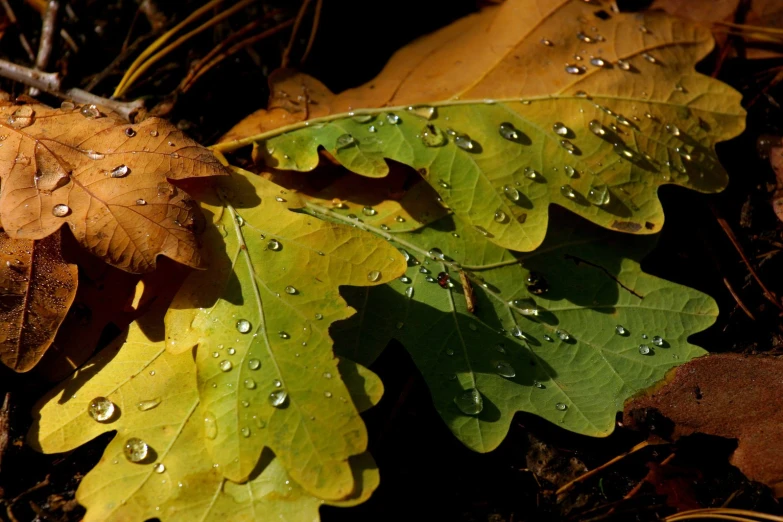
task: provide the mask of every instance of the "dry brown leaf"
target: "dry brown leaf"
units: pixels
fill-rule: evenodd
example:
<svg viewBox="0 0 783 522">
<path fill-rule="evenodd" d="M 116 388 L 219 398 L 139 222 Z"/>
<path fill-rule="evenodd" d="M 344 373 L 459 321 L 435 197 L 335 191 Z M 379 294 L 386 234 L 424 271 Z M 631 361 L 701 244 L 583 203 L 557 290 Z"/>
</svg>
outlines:
<svg viewBox="0 0 783 522">
<path fill-rule="evenodd" d="M 783 222 L 783 142 L 780 138 L 776 138 L 774 143 L 769 150 L 769 156 L 770 164 L 776 176 L 777 186 L 777 190 L 773 193 L 772 200 L 773 209 L 778 218 Z"/>
<path fill-rule="evenodd" d="M 0 334 L 0 362 L 18 372 L 26 372 L 34 366 L 48 349 L 76 294 L 78 277 L 77 265 L 65 263 L 61 251 L 61 236 L 59 232 L 40 240 L 11 239 L 5 232 L 0 232 Z"/>
<path fill-rule="evenodd" d="M 188 266 L 198 267 L 201 261 L 194 232 L 201 214 L 188 195 L 167 181 L 225 174 L 225 170 L 209 151 L 195 143 L 167 122 L 153 117 L 135 125 L 127 123 L 112 113 L 88 118 L 83 113 L 95 115 L 100 108 L 53 109 L 40 104 L 18 105 L 0 104 L 0 180 L 0 217 L 9 236 L 18 239 L 42 239 L 66 224 L 83 247 L 112 265 L 130 272 L 147 272 L 154 269 L 156 256 L 164 255 Z"/>
<path fill-rule="evenodd" d="M 752 357 L 735 354 L 718 354 L 695 359 L 679 367 L 660 387 L 652 389 L 648 395 L 638 397 L 626 404 L 624 414 L 626 425 L 639 426 L 646 422 L 644 412 L 654 408 L 674 423 L 673 438 L 699 433 L 737 439 L 738 445 L 730 461 L 739 468 L 748 478 L 768 485 L 777 496 L 783 496 L 783 448 L 779 443 L 783 430 L 783 411 L 780 407 L 780 399 L 783 395 L 783 359 L 769 357 Z"/>
</svg>

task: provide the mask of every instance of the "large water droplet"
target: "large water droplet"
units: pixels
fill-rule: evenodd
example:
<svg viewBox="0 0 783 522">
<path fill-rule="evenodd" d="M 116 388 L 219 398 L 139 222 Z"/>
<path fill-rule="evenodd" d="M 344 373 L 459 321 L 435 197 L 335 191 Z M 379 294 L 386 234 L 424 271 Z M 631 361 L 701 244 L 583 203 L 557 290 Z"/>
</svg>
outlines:
<svg viewBox="0 0 783 522">
<path fill-rule="evenodd" d="M 110 400 L 104 397 L 95 397 L 90 403 L 88 409 L 89 415 L 95 420 L 99 422 L 106 422 L 111 420 L 116 410 L 114 403 Z"/>
<path fill-rule="evenodd" d="M 428 147 L 439 147 L 445 144 L 447 140 L 446 135 L 439 128 L 432 124 L 426 124 L 420 133 L 420 137 L 424 145 Z"/>
<path fill-rule="evenodd" d="M 502 137 L 506 139 L 511 141 L 515 141 L 519 140 L 520 136 L 519 131 L 515 128 L 513 124 L 508 122 L 502 122 L 499 127 L 499 132 Z"/>
<path fill-rule="evenodd" d="M 58 217 L 65 217 L 71 213 L 70 207 L 64 204 L 58 204 L 53 206 L 52 211 L 53 216 Z"/>
<path fill-rule="evenodd" d="M 616 333 L 619 335 L 624 336 L 628 335 L 628 331 L 625 327 L 621 325 L 617 325 L 615 329 Z"/>
<path fill-rule="evenodd" d="M 559 329 L 555 332 L 557 336 L 561 341 L 569 341 L 571 338 L 570 334 L 566 331 L 561 329 Z"/>
<path fill-rule="evenodd" d="M 205 436 L 209 439 L 213 440 L 217 437 L 218 429 L 216 418 L 214 414 L 208 411 L 204 415 Z"/>
<path fill-rule="evenodd" d="M 575 145 L 573 145 L 570 141 L 566 140 L 560 140 L 560 143 L 561 147 L 568 151 L 570 154 L 574 154 L 577 150 Z"/>
<path fill-rule="evenodd" d="M 261 361 L 258 359 L 253 358 L 248 361 L 248 366 L 250 370 L 258 370 L 261 366 Z"/>
<path fill-rule="evenodd" d="M 648 345 L 644 344 L 640 344 L 638 348 L 639 353 L 642 355 L 647 355 L 651 354 L 651 349 Z"/>
<path fill-rule="evenodd" d="M 348 134 L 344 134 L 339 136 L 336 140 L 335 145 L 335 149 L 339 149 L 348 147 L 356 144 L 356 140 L 352 135 Z"/>
<path fill-rule="evenodd" d="M 224 360 L 219 363 L 219 367 L 221 371 L 226 372 L 230 371 L 233 367 L 233 366 L 231 362 L 232 361 Z"/>
<path fill-rule="evenodd" d="M 363 214 L 367 216 L 373 216 L 377 215 L 377 211 L 373 208 L 369 206 L 365 206 L 362 210 Z"/>
<path fill-rule="evenodd" d="M 565 71 L 569 74 L 580 75 L 586 72 L 586 68 L 585 67 L 572 64 L 567 64 L 565 67 Z"/>
<path fill-rule="evenodd" d="M 568 184 L 565 184 L 560 187 L 561 194 L 565 197 L 569 199 L 573 200 L 577 198 L 577 194 L 575 190 Z"/>
<path fill-rule="evenodd" d="M 590 121 L 588 125 L 591 132 L 598 136 L 606 136 L 607 132 L 603 125 L 599 121 L 594 119 Z"/>
<path fill-rule="evenodd" d="M 524 173 L 525 177 L 532 180 L 537 180 L 541 178 L 541 175 L 536 171 L 527 167 L 526 166 Z"/>
<path fill-rule="evenodd" d="M 137 404 L 137 409 L 140 411 L 148 411 L 155 408 L 161 404 L 162 400 L 160 397 L 157 397 L 152 399 L 139 401 Z"/>
<path fill-rule="evenodd" d="M 290 285 L 289 285 L 285 287 L 285 292 L 290 295 L 296 295 L 298 292 L 298 290 L 294 287 Z"/>
<path fill-rule="evenodd" d="M 244 380 L 244 385 L 246 389 L 255 389 L 256 387 L 256 383 L 252 378 L 248 378 Z"/>
<path fill-rule="evenodd" d="M 141 439 L 137 438 L 128 438 L 124 447 L 124 455 L 130 462 L 138 463 L 146 459 L 149 453 L 149 447 L 147 443 Z"/>
<path fill-rule="evenodd" d="M 458 147 L 462 149 L 470 152 L 478 150 L 477 144 L 466 134 L 458 134 L 454 136 L 454 142 Z"/>
<path fill-rule="evenodd" d="M 21 129 L 29 126 L 34 122 L 35 111 L 28 105 L 23 105 L 15 110 L 7 119 L 7 123 L 14 129 Z"/>
<path fill-rule="evenodd" d="M 278 389 L 271 392 L 269 396 L 269 401 L 272 406 L 277 407 L 282 407 L 286 401 L 287 397 L 287 392 L 283 389 Z"/>
<path fill-rule="evenodd" d="M 278 241 L 274 239 L 272 239 L 268 242 L 267 247 L 268 249 L 273 251 L 277 251 L 281 250 L 282 246 L 282 244 Z"/>
<path fill-rule="evenodd" d="M 557 122 L 553 124 L 553 131 L 557 134 L 561 136 L 567 136 L 570 132 L 568 128 L 561 122 Z"/>
<path fill-rule="evenodd" d="M 436 115 L 436 111 L 435 107 L 423 105 L 419 106 L 409 106 L 406 111 L 420 117 L 429 120 L 433 119 Z"/>
<path fill-rule="evenodd" d="M 130 168 L 123 164 L 116 167 L 109 173 L 112 178 L 122 178 L 127 176 L 131 172 Z"/>
<path fill-rule="evenodd" d="M 599 57 L 594 57 L 590 59 L 590 63 L 595 66 L 598 67 L 605 67 L 608 63 L 603 59 Z"/>
<path fill-rule="evenodd" d="M 387 113 L 386 116 L 386 120 L 389 124 L 394 125 L 395 125 L 399 124 L 401 120 L 400 120 L 399 116 L 393 113 Z"/>
<path fill-rule="evenodd" d="M 664 340 L 661 336 L 654 336 L 652 339 L 652 343 L 656 346 L 660 347 L 664 346 L 665 341 Z"/>
<path fill-rule="evenodd" d="M 613 143 L 613 151 L 621 157 L 627 159 L 633 159 L 638 155 L 634 151 L 627 147 L 624 143 L 620 142 Z"/>
<path fill-rule="evenodd" d="M 566 404 L 558 402 L 557 404 L 556 402 L 555 408 L 560 411 L 566 411 L 568 407 L 567 406 Z"/>
<path fill-rule="evenodd" d="M 504 193 L 508 199 L 515 202 L 519 201 L 520 197 L 520 193 L 516 188 L 508 184 L 504 186 Z"/>
<path fill-rule="evenodd" d="M 510 220 L 509 219 L 507 215 L 502 209 L 497 209 L 494 215 L 494 218 L 495 222 L 500 223 L 506 223 Z"/>
<path fill-rule="evenodd" d="M 617 66 L 621 69 L 625 71 L 629 71 L 631 69 L 631 65 L 628 61 L 621 59 L 620 58 L 617 62 Z"/>
<path fill-rule="evenodd" d="M 535 301 L 531 298 L 522 298 L 509 301 L 509 305 L 513 307 L 517 311 L 523 315 L 530 316 L 535 316 L 539 315 L 539 310 Z"/>
<path fill-rule="evenodd" d="M 235 326 L 236 326 L 237 331 L 244 334 L 249 332 L 250 331 L 252 327 L 251 323 L 247 320 L 245 319 L 242 319 L 238 320 Z"/>
<path fill-rule="evenodd" d="M 161 474 L 165 472 L 166 470 L 166 468 L 164 464 L 163 463 L 159 463 L 155 465 L 153 469 L 156 473 Z"/>
<path fill-rule="evenodd" d="M 406 288 L 405 293 L 406 297 L 411 298 L 414 296 L 414 288 L 411 286 Z"/>
<path fill-rule="evenodd" d="M 676 125 L 672 124 L 667 124 L 666 126 L 665 124 L 665 128 L 671 135 L 676 136 L 680 136 L 680 130 Z"/>
<path fill-rule="evenodd" d="M 92 119 L 101 117 L 102 115 L 96 105 L 92 104 L 82 106 L 80 113 L 84 117 Z"/>
<path fill-rule="evenodd" d="M 381 272 L 377 270 L 373 270 L 373 271 L 368 272 L 367 277 L 368 280 L 372 282 L 376 282 L 380 280 L 382 276 Z"/>
<path fill-rule="evenodd" d="M 504 361 L 497 361 L 494 363 L 495 371 L 499 375 L 506 378 L 514 378 L 516 375 L 515 369 L 508 362 Z"/>
<path fill-rule="evenodd" d="M 588 192 L 587 198 L 593 205 L 600 206 L 608 204 L 611 198 L 611 194 L 606 184 L 601 184 L 592 186 Z"/>
<path fill-rule="evenodd" d="M 483 409 L 483 399 L 479 391 L 475 388 L 463 391 L 454 398 L 454 402 L 461 412 L 467 415 L 478 415 Z"/>
<path fill-rule="evenodd" d="M 574 178 L 578 177 L 578 173 L 575 168 L 569 165 L 564 166 L 564 171 L 569 178 Z"/>
</svg>

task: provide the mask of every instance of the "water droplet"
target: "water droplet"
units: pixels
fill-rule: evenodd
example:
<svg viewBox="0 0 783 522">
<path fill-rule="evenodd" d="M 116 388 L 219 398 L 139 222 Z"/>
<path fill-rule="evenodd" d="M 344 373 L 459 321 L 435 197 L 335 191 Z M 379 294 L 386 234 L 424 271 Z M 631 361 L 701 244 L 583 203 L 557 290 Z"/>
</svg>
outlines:
<svg viewBox="0 0 783 522">
<path fill-rule="evenodd" d="M 460 393 L 454 398 L 454 402 L 461 412 L 467 415 L 478 415 L 483 409 L 483 399 L 479 391 L 475 388 L 471 388 Z"/>
<path fill-rule="evenodd" d="M 443 145 L 447 142 L 446 136 L 439 128 L 432 124 L 426 124 L 422 129 L 419 135 L 424 145 L 428 147 L 439 147 Z"/>
<path fill-rule="evenodd" d="M 543 337 L 546 341 L 551 342 L 555 341 L 553 339 L 553 338 L 548 335 L 544 335 Z"/>
<path fill-rule="evenodd" d="M 611 194 L 606 184 L 601 184 L 592 186 L 588 192 L 587 198 L 593 205 L 600 206 L 608 204 L 611 198 Z"/>
<path fill-rule="evenodd" d="M 406 297 L 411 298 L 414 296 L 414 288 L 411 286 L 406 288 L 405 293 Z"/>
<path fill-rule="evenodd" d="M 540 43 L 546 46 L 550 47 L 554 45 L 553 42 L 545 38 L 544 38 L 540 40 Z"/>
<path fill-rule="evenodd" d="M 513 307 L 517 311 L 523 315 L 530 316 L 535 316 L 539 315 L 539 310 L 535 301 L 531 298 L 522 298 L 509 301 L 509 305 Z"/>
<path fill-rule="evenodd" d="M 371 121 L 375 116 L 371 114 L 360 114 L 355 116 L 354 115 L 353 120 L 359 123 L 367 123 Z"/>
<path fill-rule="evenodd" d="M 337 137 L 335 145 L 335 149 L 339 149 L 348 147 L 356 144 L 356 140 L 352 135 L 348 134 L 344 134 Z"/>
<path fill-rule="evenodd" d="M 576 199 L 577 195 L 575 190 L 568 184 L 565 184 L 560 187 L 561 194 L 565 197 L 572 200 Z"/>
<path fill-rule="evenodd" d="M 94 118 L 98 118 L 102 116 L 96 105 L 92 104 L 88 104 L 90 105 L 85 105 L 81 108 L 80 113 L 84 117 L 93 119 Z"/>
<path fill-rule="evenodd" d="M 63 101 L 60 106 L 60 109 L 64 111 L 70 111 L 75 109 L 75 104 L 71 101 Z"/>
<path fill-rule="evenodd" d="M 369 206 L 365 206 L 362 210 L 363 214 L 367 216 L 375 216 L 378 212 L 373 208 Z"/>
<path fill-rule="evenodd" d="M 594 57 L 590 59 L 590 63 L 595 66 L 598 67 L 605 67 L 608 63 L 603 59 L 599 57 Z"/>
<path fill-rule="evenodd" d="M 400 276 L 400 281 L 405 284 L 409 284 L 411 283 L 411 279 L 410 278 L 406 276 L 402 276 L 401 278 Z"/>
<path fill-rule="evenodd" d="M 484 228 L 480 226 L 477 225 L 473 227 L 478 231 L 478 232 L 484 236 L 489 237 L 491 237 L 490 233 Z"/>
<path fill-rule="evenodd" d="M 399 124 L 401 120 L 399 116 L 393 113 L 387 113 L 386 116 L 386 120 L 389 124 L 394 125 L 395 125 Z"/>
<path fill-rule="evenodd" d="M 278 335 L 279 335 L 280 338 L 285 339 L 290 339 L 290 335 L 286 332 L 284 331 L 280 331 Z"/>
<path fill-rule="evenodd" d="M 226 372 L 230 371 L 233 367 L 233 366 L 231 362 L 232 361 L 224 360 L 219 363 L 219 367 L 221 371 Z"/>
<path fill-rule="evenodd" d="M 628 61 L 621 59 L 617 60 L 617 65 L 621 70 L 628 71 L 631 69 L 631 65 Z"/>
<path fill-rule="evenodd" d="M 537 180 L 541 177 L 539 173 L 536 171 L 527 167 L 526 167 L 524 176 L 532 180 Z"/>
<path fill-rule="evenodd" d="M 270 393 L 269 397 L 269 401 L 272 406 L 277 407 L 282 407 L 286 401 L 287 397 L 287 392 L 283 389 L 278 389 Z"/>
<path fill-rule="evenodd" d="M 573 154 L 576 152 L 576 148 L 570 141 L 566 140 L 560 140 L 560 145 L 570 153 Z"/>
<path fill-rule="evenodd" d="M 616 154 L 623 158 L 628 159 L 633 159 L 638 155 L 634 151 L 627 147 L 624 143 L 620 142 L 613 143 L 613 149 Z"/>
<path fill-rule="evenodd" d="M 298 290 L 294 287 L 290 285 L 289 285 L 285 287 L 285 291 L 287 294 L 294 295 L 298 293 Z"/>
<path fill-rule="evenodd" d="M 477 144 L 466 134 L 457 134 L 454 138 L 454 143 L 460 148 L 466 151 L 471 151 L 478 150 Z"/>
<path fill-rule="evenodd" d="M 557 134 L 561 136 L 565 136 L 569 134 L 569 129 L 561 122 L 557 122 L 553 124 L 553 131 Z"/>
<path fill-rule="evenodd" d="M 578 172 L 571 166 L 568 165 L 564 167 L 564 171 L 569 178 L 575 178 L 578 176 Z"/>
<path fill-rule="evenodd" d="M 127 176 L 131 172 L 130 168 L 123 164 L 116 167 L 109 173 L 112 178 L 122 178 Z"/>
<path fill-rule="evenodd" d="M 256 387 L 256 383 L 252 378 L 248 378 L 244 380 L 244 385 L 246 389 L 255 389 Z"/>
<path fill-rule="evenodd" d="M 599 39 L 598 37 L 592 37 L 580 31 L 576 35 L 579 40 L 585 43 L 595 43 L 600 40 Z"/>
<path fill-rule="evenodd" d="M 539 389 L 545 389 L 545 385 L 537 381 L 533 381 L 533 386 Z"/>
<path fill-rule="evenodd" d="M 95 420 L 99 422 L 105 422 L 111 420 L 116 410 L 113 402 L 105 397 L 95 397 L 90 403 L 88 409 L 88 414 Z"/>
<path fill-rule="evenodd" d="M 252 326 L 251 324 L 248 320 L 244 319 L 241 319 L 237 321 L 236 326 L 237 331 L 241 333 L 247 333 L 251 330 Z"/>
<path fill-rule="evenodd" d="M 249 369 L 254 371 L 259 369 L 261 366 L 261 361 L 258 359 L 253 358 L 248 361 L 248 365 Z"/>
<path fill-rule="evenodd" d="M 136 200 L 136 204 L 140 206 L 143 206 L 147 204 L 146 200 L 140 198 Z"/>
<path fill-rule="evenodd" d="M 648 345 L 644 344 L 640 344 L 638 348 L 639 353 L 642 355 L 648 355 L 651 353 L 651 349 Z"/>
<path fill-rule="evenodd" d="M 498 361 L 494 363 L 496 373 L 501 376 L 507 378 L 513 378 L 517 375 L 514 369 L 508 362 L 504 361 Z"/>
<path fill-rule="evenodd" d="M 557 404 L 556 402 L 555 408 L 560 411 L 566 411 L 568 407 L 567 406 L 566 404 L 558 402 Z"/>
<path fill-rule="evenodd" d="M 590 121 L 588 125 L 591 132 L 598 136 L 606 136 L 607 132 L 603 125 L 599 121 L 594 119 Z"/>
<path fill-rule="evenodd" d="M 419 117 L 429 120 L 433 119 L 436 115 L 436 111 L 435 107 L 423 105 L 418 106 L 409 106 L 406 111 Z"/>
<path fill-rule="evenodd" d="M 142 400 L 137 403 L 137 409 L 140 411 L 148 411 L 155 408 L 161 404 L 162 400 L 160 397 L 156 397 L 156 398 L 148 400 Z"/>
<path fill-rule="evenodd" d="M 376 270 L 375 270 L 368 272 L 367 277 L 368 280 L 372 282 L 376 282 L 380 280 L 382 275 L 380 271 Z"/>
<path fill-rule="evenodd" d="M 52 210 L 52 214 L 56 217 L 65 217 L 71 213 L 71 208 L 64 204 L 58 204 L 53 206 Z"/>
<path fill-rule="evenodd" d="M 658 61 L 655 57 L 648 53 L 642 53 L 642 57 L 646 60 L 651 63 L 658 63 Z"/>
<path fill-rule="evenodd" d="M 228 348 L 227 353 L 230 355 L 234 355 L 236 352 L 236 350 L 232 347 L 230 348 Z"/>
<path fill-rule="evenodd" d="M 566 331 L 561 329 L 559 329 L 555 332 L 557 336 L 561 341 L 569 341 L 571 338 L 570 334 Z"/>
<path fill-rule="evenodd" d="M 27 105 L 23 105 L 15 110 L 7 119 L 7 123 L 14 129 L 21 129 L 29 126 L 33 123 L 35 112 L 31 106 Z"/>
<path fill-rule="evenodd" d="M 628 335 L 628 330 L 624 327 L 621 325 L 617 325 L 615 329 L 616 333 L 619 335 L 624 336 Z"/>
<path fill-rule="evenodd" d="M 446 350 L 445 353 L 447 356 L 453 356 L 455 352 L 454 351 L 454 350 L 449 348 L 449 349 Z"/>
<path fill-rule="evenodd" d="M 274 239 L 272 239 L 268 242 L 267 247 L 268 249 L 273 251 L 277 251 L 281 250 L 282 246 L 282 244 L 278 241 Z"/>
<path fill-rule="evenodd" d="M 585 67 L 572 64 L 567 64 L 565 67 L 565 71 L 569 74 L 580 75 L 585 73 L 586 72 L 586 68 Z"/>
<path fill-rule="evenodd" d="M 251 430 L 247 427 L 245 426 L 240 429 L 241 434 L 246 438 L 250 437 L 251 433 Z"/>
<path fill-rule="evenodd" d="M 126 442 L 124 448 L 124 455 L 130 462 L 138 463 L 146 459 L 149 453 L 149 447 L 147 443 L 141 439 L 137 438 L 129 438 Z"/>
<path fill-rule="evenodd" d="M 498 223 L 506 223 L 510 220 L 509 219 L 507 215 L 502 209 L 497 209 L 494 215 L 494 220 Z"/>
<path fill-rule="evenodd" d="M 512 186 L 508 184 L 504 186 L 504 192 L 507 198 L 515 202 L 519 201 L 520 197 L 520 194 L 518 190 Z"/>
<path fill-rule="evenodd" d="M 283 198 L 279 196 L 276 196 L 275 199 L 276 202 L 286 202 L 286 199 Z M 238 219 L 241 216 L 237 216 Z"/>
<path fill-rule="evenodd" d="M 660 336 L 654 336 L 652 339 L 652 343 L 656 346 L 661 347 L 663 346 L 665 342 L 663 338 Z"/>
<path fill-rule="evenodd" d="M 477 329 L 477 325 L 474 323 L 472 322 L 468 324 L 468 326 L 471 331 L 476 331 Z"/>
<path fill-rule="evenodd" d="M 156 473 L 161 474 L 165 472 L 166 470 L 166 468 L 164 464 L 162 463 L 158 463 L 153 468 Z"/>
<path fill-rule="evenodd" d="M 405 222 L 405 218 L 404 218 L 401 216 L 397 216 L 395 219 L 395 221 L 400 223 Z"/>
<path fill-rule="evenodd" d="M 676 125 L 672 124 L 666 124 L 665 127 L 666 131 L 670 133 L 671 135 L 676 136 L 680 136 L 680 130 Z"/>
<path fill-rule="evenodd" d="M 513 141 L 517 141 L 520 136 L 519 131 L 515 128 L 513 124 L 508 122 L 502 122 L 499 127 L 499 132 L 502 137 L 508 140 Z"/>
<path fill-rule="evenodd" d="M 135 137 L 137 133 L 136 132 L 133 128 L 129 127 L 125 129 L 125 132 L 126 136 L 131 137 Z"/>
</svg>

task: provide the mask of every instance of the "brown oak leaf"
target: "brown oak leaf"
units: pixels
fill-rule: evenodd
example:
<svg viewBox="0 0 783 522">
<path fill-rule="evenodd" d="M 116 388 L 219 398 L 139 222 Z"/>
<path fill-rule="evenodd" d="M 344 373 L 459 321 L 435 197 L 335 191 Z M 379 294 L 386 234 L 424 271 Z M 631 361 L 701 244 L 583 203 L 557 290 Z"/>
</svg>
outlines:
<svg viewBox="0 0 783 522">
<path fill-rule="evenodd" d="M 0 362 L 18 372 L 28 371 L 38 362 L 52 342 L 76 295 L 78 276 L 77 265 L 65 263 L 61 251 L 61 232 L 39 240 L 12 239 L 4 232 L 0 231 Z"/>
<path fill-rule="evenodd" d="M 83 247 L 118 268 L 135 273 L 153 271 L 157 255 L 164 255 L 188 266 L 198 267 L 201 262 L 194 231 L 200 218 L 198 208 L 186 194 L 168 181 L 188 178 L 222 175 L 227 172 L 209 151 L 188 138 L 168 122 L 153 117 L 135 125 L 127 123 L 118 116 L 94 106 L 55 109 L 39 104 L 15 105 L 0 102 L 0 219 L 10 237 L 18 239 L 42 239 L 66 224 Z"/>
</svg>

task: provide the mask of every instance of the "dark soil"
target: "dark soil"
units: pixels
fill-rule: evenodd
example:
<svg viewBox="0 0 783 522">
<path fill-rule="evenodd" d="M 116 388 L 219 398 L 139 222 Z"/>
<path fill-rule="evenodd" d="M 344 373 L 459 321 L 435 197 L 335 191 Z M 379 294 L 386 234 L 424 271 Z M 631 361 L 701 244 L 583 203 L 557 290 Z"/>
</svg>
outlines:
<svg viewBox="0 0 783 522">
<path fill-rule="evenodd" d="M 322 508 L 323 520 L 398 520 L 527 521 L 564 520 L 658 520 L 680 508 L 729 506 L 783 515 L 783 510 L 765 486 L 749 481 L 727 462 L 736 442 L 703 436 L 688 437 L 675 444 L 650 446 L 628 457 L 560 497 L 554 493 L 557 487 L 632 448 L 648 436 L 619 426 L 610 438 L 596 439 L 579 436 L 525 414 L 518 414 L 504 443 L 491 454 L 477 454 L 465 448 L 450 434 L 431 404 L 426 385 L 403 348 L 393 344 L 371 368 L 383 378 L 387 391 L 380 405 L 365 414 L 371 438 L 371 450 L 382 472 L 382 485 L 368 502 L 352 509 Z M 742 90 L 749 113 L 747 129 L 740 137 L 719 145 L 719 155 L 732 179 L 722 195 L 701 195 L 681 188 L 665 187 L 659 192 L 667 217 L 657 248 L 642 265 L 647 272 L 703 291 L 718 300 L 722 312 L 715 325 L 690 340 L 713 352 L 783 354 L 783 331 L 779 309 L 766 299 L 718 220 L 723 218 L 767 287 L 783 295 L 783 226 L 771 210 L 770 197 L 776 181 L 767 160 L 756 148 L 760 135 L 783 136 L 783 85 L 770 83 L 783 58 L 757 61 L 734 58 L 721 62 L 719 48 L 699 68 Z M 266 75 L 278 66 L 289 33 L 285 31 L 218 65 L 185 94 L 171 95 L 192 64 L 226 36 L 266 10 L 281 8 L 280 20 L 295 16 L 300 2 L 260 0 L 243 15 L 202 34 L 171 55 L 129 93 L 129 99 L 140 97 L 202 143 L 211 143 L 237 121 L 267 103 Z M 309 60 L 296 65 L 337 91 L 362 83 L 378 73 L 395 49 L 477 8 L 474 0 L 325 1 L 319 31 Z M 110 433 L 65 455 L 39 455 L 23 444 L 32 405 L 51 385 L 32 374 L 18 375 L 0 367 L 0 399 L 9 391 L 8 426 L 0 415 L 0 520 L 79 521 L 84 511 L 73 499 L 79 480 L 94 466 L 110 437 Z M 56 40 L 50 69 L 63 73 L 67 86 L 91 87 L 93 92 L 108 97 L 132 58 L 151 41 L 151 26 L 134 1 L 60 0 L 74 12 L 61 24 L 79 45 L 78 53 Z M 36 49 L 41 16 L 21 1 L 10 0 L 19 20 L 17 27 L 7 27 L 0 41 L 0 57 L 17 63 L 31 65 L 17 38 L 21 30 Z M 200 1 L 159 2 L 153 2 L 170 26 L 204 2 Z M 312 19 L 306 18 L 291 57 L 301 56 Z M 23 86 L 3 79 L 0 88 L 14 95 L 23 94 Z M 659 488 L 646 483 L 636 488 L 651 469 L 658 471 Z M 139 47 L 112 69 L 110 65 L 129 45 Z M 60 102 L 45 94 L 40 99 L 54 106 Z M 103 336 L 107 342 L 117 331 L 110 327 Z M 623 2 L 627 9 L 638 7 L 639 2 Z M 738 300 L 753 314 L 753 319 L 739 307 Z"/>
</svg>

